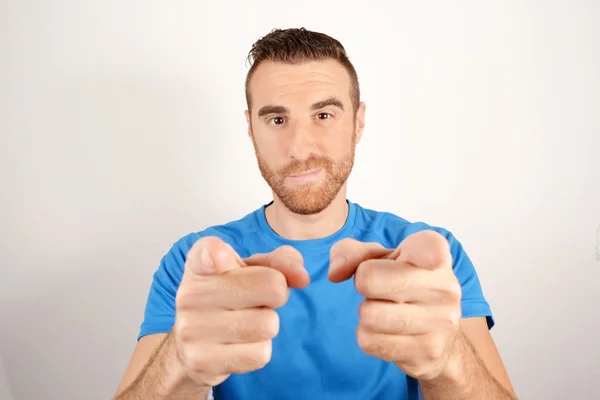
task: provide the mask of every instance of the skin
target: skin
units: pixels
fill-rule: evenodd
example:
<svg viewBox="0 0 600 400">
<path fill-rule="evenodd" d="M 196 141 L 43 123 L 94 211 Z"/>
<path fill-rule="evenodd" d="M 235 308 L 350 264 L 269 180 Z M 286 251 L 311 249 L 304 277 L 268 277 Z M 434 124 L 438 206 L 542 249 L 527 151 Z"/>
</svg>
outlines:
<svg viewBox="0 0 600 400">
<path fill-rule="evenodd" d="M 253 142 L 260 171 L 273 191 L 274 204 L 267 208 L 267 220 L 278 233 L 292 239 L 308 239 L 322 237 L 338 230 L 346 220 L 347 208 L 346 202 L 347 180 L 354 163 L 355 148 L 361 137 L 364 127 L 365 105 L 362 101 L 355 112 L 350 96 L 350 78 L 343 66 L 333 60 L 308 62 L 298 65 L 275 63 L 266 60 L 257 69 L 251 81 L 252 109 L 245 112 L 248 124 L 248 134 Z M 293 175 L 305 172 L 316 172 L 308 176 L 298 178 Z M 335 100 L 329 105 L 318 107 L 320 103 Z"/>
<path fill-rule="evenodd" d="M 360 322 L 356 332 L 359 345 L 366 353 L 394 363 L 400 369 L 419 380 L 426 399 L 515 399 L 509 379 L 484 318 L 460 318 L 460 287 L 453 273 L 448 243 L 437 232 L 425 231 L 413 234 L 393 249 L 386 249 L 375 243 L 360 243 L 348 238 L 332 246 L 329 279 L 335 283 L 354 278 L 356 289 L 366 297 L 359 310 Z M 176 301 L 176 322 L 170 334 L 148 335 L 140 340 L 117 392 L 117 399 L 152 398 L 202 398 L 209 388 L 222 382 L 232 373 L 243 373 L 261 368 L 271 359 L 271 339 L 278 333 L 279 323 L 274 309 L 286 304 L 290 287 L 303 288 L 310 283 L 301 255 L 291 247 L 282 247 L 269 254 L 260 254 L 242 260 L 229 245 L 214 237 L 199 239 L 189 252 Z M 252 109 L 246 111 L 248 134 L 254 145 L 260 172 L 273 191 L 273 204 L 266 209 L 266 217 L 271 227 L 281 236 L 297 240 L 325 237 L 340 229 L 347 218 L 347 179 L 352 170 L 356 146 L 362 135 L 365 122 L 365 104 L 361 102 L 355 110 L 352 106 L 349 75 L 334 59 L 293 64 L 262 62 L 251 81 Z"/>
<path fill-rule="evenodd" d="M 402 371 L 420 380 L 426 399 L 448 398 L 468 399 L 485 397 L 491 399 L 514 399 L 514 392 L 489 332 L 484 318 L 461 319 L 461 287 L 452 269 L 452 259 L 447 241 L 438 232 L 426 231 L 412 235 L 393 249 L 384 249 L 379 244 L 361 243 L 348 239 L 335 244 L 331 251 L 330 281 L 338 282 L 354 277 L 357 290 L 366 297 L 359 310 L 360 322 L 356 332 L 359 345 L 367 354 L 394 362 Z M 253 109 L 246 112 L 249 135 L 253 141 L 260 171 L 273 191 L 274 203 L 266 211 L 268 222 L 280 235 L 295 239 L 309 239 L 327 236 L 341 228 L 347 215 L 346 198 L 347 186 L 346 181 L 352 169 L 356 145 L 363 134 L 366 106 L 362 101 L 357 110 L 352 110 L 350 78 L 344 68 L 333 59 L 293 65 L 267 62 L 258 67 L 251 86 Z M 320 107 L 328 99 L 334 99 L 333 106 Z M 309 173 L 299 179 L 293 175 L 299 172 Z M 487 360 L 482 360 L 474 343 Z"/>
</svg>

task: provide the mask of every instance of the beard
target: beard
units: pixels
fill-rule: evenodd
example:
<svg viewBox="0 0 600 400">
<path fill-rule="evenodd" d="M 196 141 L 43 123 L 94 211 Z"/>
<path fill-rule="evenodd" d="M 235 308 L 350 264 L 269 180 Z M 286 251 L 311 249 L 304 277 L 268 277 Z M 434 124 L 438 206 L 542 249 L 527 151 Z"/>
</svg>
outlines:
<svg viewBox="0 0 600 400">
<path fill-rule="evenodd" d="M 355 155 L 355 137 L 353 137 L 352 144 L 348 154 L 342 159 L 337 161 L 325 156 L 313 156 L 303 161 L 295 161 L 276 171 L 269 167 L 255 145 L 255 150 L 259 169 L 263 177 L 274 193 L 291 212 L 302 215 L 309 215 L 319 213 L 328 207 L 338 194 L 350 175 L 353 167 Z M 312 182 L 291 187 L 286 186 L 285 180 L 287 176 L 304 172 L 315 168 L 322 168 L 326 174 L 325 181 L 316 183 Z"/>
</svg>

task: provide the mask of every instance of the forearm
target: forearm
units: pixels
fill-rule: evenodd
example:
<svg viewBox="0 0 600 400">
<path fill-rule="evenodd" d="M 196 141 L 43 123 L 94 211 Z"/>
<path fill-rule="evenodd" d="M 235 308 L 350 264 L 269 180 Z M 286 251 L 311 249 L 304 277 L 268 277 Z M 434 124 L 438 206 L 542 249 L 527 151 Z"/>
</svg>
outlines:
<svg viewBox="0 0 600 400">
<path fill-rule="evenodd" d="M 153 354 L 148 362 L 134 381 L 125 389 L 116 396 L 113 400 L 156 399 L 172 399 L 177 400 L 194 399 L 205 399 L 210 388 L 200 387 L 188 378 L 179 360 L 171 333 L 165 339 Z"/>
<path fill-rule="evenodd" d="M 477 399 L 498 400 L 516 400 L 515 396 L 508 391 L 491 375 L 464 334 L 460 333 L 456 341 L 454 355 L 450 358 L 448 366 L 440 376 L 431 381 L 419 381 L 425 400 L 436 400 L 440 399 L 449 400 L 466 400 Z"/>
</svg>

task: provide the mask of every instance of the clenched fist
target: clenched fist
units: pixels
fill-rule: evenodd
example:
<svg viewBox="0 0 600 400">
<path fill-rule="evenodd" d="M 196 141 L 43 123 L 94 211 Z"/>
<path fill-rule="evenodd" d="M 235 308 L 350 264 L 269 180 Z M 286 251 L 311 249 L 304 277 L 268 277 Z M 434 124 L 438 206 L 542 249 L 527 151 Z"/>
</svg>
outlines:
<svg viewBox="0 0 600 400">
<path fill-rule="evenodd" d="M 354 275 L 356 290 L 365 297 L 358 310 L 360 321 L 357 330 L 358 344 L 364 352 L 387 361 L 392 361 L 405 373 L 417 379 L 434 379 L 445 369 L 455 340 L 459 332 L 461 313 L 461 287 L 452 269 L 452 258 L 447 240 L 435 231 L 421 231 L 408 237 L 394 249 L 386 249 L 375 243 L 362 243 L 348 238 L 339 242 L 331 248 L 331 264 L 329 275 L 331 281 L 340 282 L 348 279 Z"/>
<path fill-rule="evenodd" d="M 308 285 L 310 278 L 304 267 L 301 254 L 291 247 L 281 247 L 269 254 L 259 254 L 243 260 L 230 246 L 216 237 L 205 237 L 196 242 L 189 252 L 182 279 L 176 297 L 176 318 L 173 331 L 175 343 L 180 362 L 189 377 L 198 385 L 208 387 L 219 385 L 232 373 L 243 373 L 259 369 L 266 365 L 271 358 L 272 340 L 279 332 L 279 319 L 275 309 L 284 305 L 289 298 L 289 287 L 302 288 Z"/>
</svg>

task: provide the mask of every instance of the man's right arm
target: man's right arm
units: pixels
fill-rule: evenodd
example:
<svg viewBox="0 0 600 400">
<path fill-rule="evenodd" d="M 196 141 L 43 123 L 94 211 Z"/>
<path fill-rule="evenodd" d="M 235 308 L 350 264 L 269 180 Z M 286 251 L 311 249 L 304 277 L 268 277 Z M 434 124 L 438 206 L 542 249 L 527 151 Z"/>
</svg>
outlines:
<svg viewBox="0 0 600 400">
<path fill-rule="evenodd" d="M 179 360 L 172 335 L 168 334 L 154 334 L 142 337 L 138 342 L 129 364 L 113 400 L 146 399 L 205 399 L 210 389 L 200 387 L 188 378 Z"/>
<path fill-rule="evenodd" d="M 279 331 L 279 318 L 275 309 L 283 306 L 289 298 L 290 287 L 303 288 L 309 284 L 311 278 L 303 267 L 302 255 L 292 247 L 283 246 L 268 254 L 256 254 L 243 261 L 230 245 L 215 237 L 204 237 L 195 242 L 188 252 L 181 281 L 174 290 L 167 290 L 167 305 L 160 308 L 173 312 L 175 318 L 168 334 L 142 334 L 114 400 L 143 399 L 201 399 L 206 397 L 211 388 L 223 383 L 230 374 L 242 374 L 262 368 L 271 359 L 272 341 Z M 161 269 L 163 277 L 154 281 L 153 288 L 164 291 L 171 278 L 165 269 Z M 158 291 L 149 297 L 164 301 Z M 163 324 L 162 332 L 167 330 Z"/>
</svg>

